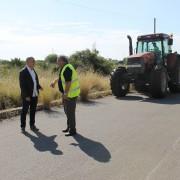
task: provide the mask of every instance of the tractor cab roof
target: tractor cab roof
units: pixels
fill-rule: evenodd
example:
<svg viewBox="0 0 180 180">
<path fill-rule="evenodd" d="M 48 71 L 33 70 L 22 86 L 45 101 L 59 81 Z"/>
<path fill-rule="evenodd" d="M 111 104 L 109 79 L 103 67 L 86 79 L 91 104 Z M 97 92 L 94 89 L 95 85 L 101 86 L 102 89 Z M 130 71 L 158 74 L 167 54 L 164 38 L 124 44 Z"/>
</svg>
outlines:
<svg viewBox="0 0 180 180">
<path fill-rule="evenodd" d="M 170 36 L 167 34 L 159 33 L 157 34 L 151 34 L 139 36 L 138 35 L 138 39 L 137 37 L 138 41 L 147 41 L 156 40 L 160 40 L 169 39 Z"/>
</svg>

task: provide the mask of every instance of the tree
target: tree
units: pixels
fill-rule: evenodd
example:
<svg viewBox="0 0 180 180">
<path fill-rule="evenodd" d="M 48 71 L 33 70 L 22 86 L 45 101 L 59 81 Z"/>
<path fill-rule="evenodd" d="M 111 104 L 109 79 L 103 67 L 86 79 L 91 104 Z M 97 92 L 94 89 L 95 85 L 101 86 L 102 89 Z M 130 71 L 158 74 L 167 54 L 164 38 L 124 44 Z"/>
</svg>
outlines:
<svg viewBox="0 0 180 180">
<path fill-rule="evenodd" d="M 87 50 L 79 51 L 70 56 L 70 63 L 74 65 L 76 67 L 74 68 L 79 68 L 84 71 L 90 70 L 94 70 L 92 71 L 100 73 L 107 75 L 110 74 L 113 69 L 115 64 L 114 64 L 112 60 L 105 59 L 104 57 L 100 56 L 98 51 L 96 50 L 90 51 L 88 48 Z"/>
<path fill-rule="evenodd" d="M 52 64 L 56 64 L 57 60 L 57 56 L 58 58 L 57 54 L 49 54 L 45 59 L 46 62 Z"/>
<path fill-rule="evenodd" d="M 91 70 L 105 75 L 109 75 L 115 67 L 117 63 L 117 61 L 111 59 L 107 59 L 99 55 L 99 51 L 98 51 L 95 49 L 92 51 L 88 49 L 85 50 L 79 51 L 78 51 L 70 56 L 69 58 L 69 62 L 76 68 L 80 69 L 82 71 L 87 71 Z M 47 63 L 52 65 L 56 63 L 57 59 L 57 55 L 55 54 L 49 54 L 45 59 L 45 63 Z M 58 68 L 54 67 L 52 72 L 56 72 Z"/>
<path fill-rule="evenodd" d="M 25 65 L 25 63 L 23 61 L 22 62 L 20 58 L 14 58 L 13 60 L 12 58 L 9 65 L 15 67 L 13 66 L 20 67 L 21 67 Z"/>
</svg>

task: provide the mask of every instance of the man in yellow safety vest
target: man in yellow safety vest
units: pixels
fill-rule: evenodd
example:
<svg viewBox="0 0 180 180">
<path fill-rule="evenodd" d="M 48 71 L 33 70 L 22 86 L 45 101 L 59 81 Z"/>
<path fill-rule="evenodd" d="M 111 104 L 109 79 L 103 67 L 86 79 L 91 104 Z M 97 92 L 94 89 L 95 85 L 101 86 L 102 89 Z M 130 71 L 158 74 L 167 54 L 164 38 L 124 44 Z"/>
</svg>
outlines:
<svg viewBox="0 0 180 180">
<path fill-rule="evenodd" d="M 80 86 L 77 73 L 74 67 L 70 64 L 69 65 L 68 58 L 65 56 L 59 56 L 57 59 L 57 63 L 60 68 L 60 71 L 59 78 L 55 80 L 51 83 L 51 87 L 54 88 L 56 84 L 57 83 L 58 83 L 59 89 L 62 94 L 63 103 L 64 107 L 64 110 L 67 117 L 67 128 L 62 132 L 67 133 L 66 136 L 72 136 L 76 134 L 76 121 L 75 117 L 76 103 L 77 99 L 80 94 Z"/>
</svg>

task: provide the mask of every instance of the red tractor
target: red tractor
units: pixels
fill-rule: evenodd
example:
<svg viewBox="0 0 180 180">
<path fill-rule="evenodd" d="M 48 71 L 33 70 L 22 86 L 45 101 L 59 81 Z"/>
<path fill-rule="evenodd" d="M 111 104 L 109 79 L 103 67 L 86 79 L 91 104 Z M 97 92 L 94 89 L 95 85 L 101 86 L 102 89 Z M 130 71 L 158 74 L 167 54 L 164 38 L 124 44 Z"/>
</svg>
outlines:
<svg viewBox="0 0 180 180">
<path fill-rule="evenodd" d="M 180 56 L 177 52 L 173 53 L 171 48 L 173 44 L 173 40 L 172 35 L 169 35 L 160 33 L 158 34 L 142 35 L 137 38 L 136 54 L 133 55 L 132 37 L 128 36 L 129 42 L 129 57 L 123 59 L 123 65 L 114 70 L 111 74 L 111 87 L 113 95 L 117 97 L 121 97 L 125 96 L 129 91 L 130 83 L 134 84 L 135 89 L 139 92 L 149 92 L 150 95 L 155 98 L 161 98 L 166 96 L 168 90 L 173 93 L 180 92 Z"/>
</svg>

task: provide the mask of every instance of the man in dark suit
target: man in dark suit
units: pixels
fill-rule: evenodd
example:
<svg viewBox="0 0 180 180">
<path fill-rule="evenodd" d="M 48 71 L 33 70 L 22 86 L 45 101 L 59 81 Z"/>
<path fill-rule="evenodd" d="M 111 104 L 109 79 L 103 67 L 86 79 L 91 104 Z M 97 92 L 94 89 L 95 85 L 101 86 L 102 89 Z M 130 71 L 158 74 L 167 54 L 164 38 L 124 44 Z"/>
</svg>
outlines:
<svg viewBox="0 0 180 180">
<path fill-rule="evenodd" d="M 35 59 L 32 57 L 28 57 L 26 60 L 26 66 L 20 71 L 19 78 L 20 87 L 21 91 L 22 103 L 21 122 L 21 129 L 23 134 L 25 132 L 26 122 L 26 116 L 28 112 L 28 111 L 30 107 L 30 128 L 32 131 L 36 131 L 40 130 L 35 126 L 35 117 L 36 109 L 38 101 L 39 90 L 41 89 L 42 91 L 42 88 L 39 83 L 39 80 L 37 74 L 34 69 L 35 63 Z"/>
</svg>

